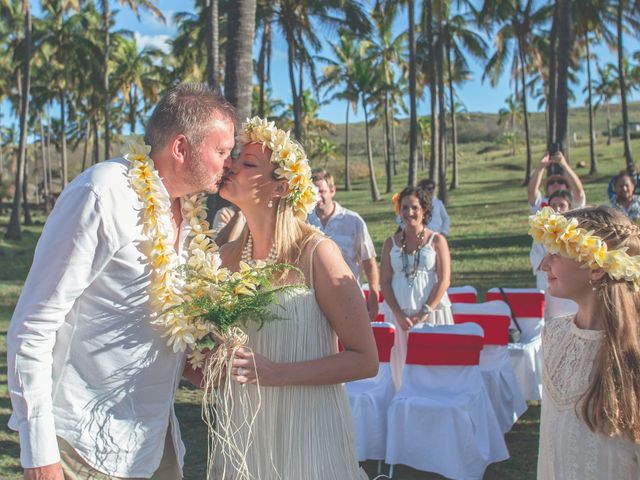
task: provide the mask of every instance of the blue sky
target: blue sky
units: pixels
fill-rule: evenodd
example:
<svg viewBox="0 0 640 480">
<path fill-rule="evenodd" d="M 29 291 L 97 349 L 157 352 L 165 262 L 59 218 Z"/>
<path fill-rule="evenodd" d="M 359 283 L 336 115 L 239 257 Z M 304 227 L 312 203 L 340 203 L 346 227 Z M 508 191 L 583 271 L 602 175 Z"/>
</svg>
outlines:
<svg viewBox="0 0 640 480">
<path fill-rule="evenodd" d="M 143 46 L 149 44 L 166 48 L 166 40 L 174 36 L 177 28 L 171 20 L 174 12 L 187 10 L 187 3 L 164 0 L 160 0 L 157 4 L 167 17 L 167 23 L 163 24 L 144 11 L 139 22 L 131 11 L 121 8 L 116 18 L 116 25 L 136 32 L 139 44 Z M 458 95 L 469 112 L 497 112 L 504 104 L 505 99 L 513 92 L 513 87 L 505 74 L 496 86 L 492 88 L 488 81 L 482 82 L 482 66 L 472 59 L 469 61 L 472 71 L 472 79 L 458 87 Z M 276 38 L 274 44 L 271 84 L 274 96 L 290 103 L 290 91 L 287 66 L 286 46 L 282 40 Z M 320 108 L 320 116 L 327 120 L 342 123 L 344 119 L 346 105 L 342 102 L 333 102 Z M 593 49 L 599 63 L 617 62 L 616 54 L 602 44 Z M 586 83 L 586 69 L 583 64 L 583 72 L 579 72 L 580 86 L 573 88 L 577 97 L 574 105 L 583 106 L 586 96 L 581 92 Z M 625 35 L 627 53 L 640 50 L 640 40 Z M 426 114 L 428 109 L 428 96 L 418 103 L 419 114 Z M 398 31 L 406 27 L 405 13 L 396 21 Z M 636 91 L 630 99 L 639 100 L 640 96 Z M 529 101 L 530 109 L 535 111 L 534 104 L 538 102 Z M 363 120 L 359 111 L 354 120 Z M 592 63 L 592 74 L 595 74 L 595 65 Z M 321 54 L 328 54 L 327 49 Z"/>
</svg>

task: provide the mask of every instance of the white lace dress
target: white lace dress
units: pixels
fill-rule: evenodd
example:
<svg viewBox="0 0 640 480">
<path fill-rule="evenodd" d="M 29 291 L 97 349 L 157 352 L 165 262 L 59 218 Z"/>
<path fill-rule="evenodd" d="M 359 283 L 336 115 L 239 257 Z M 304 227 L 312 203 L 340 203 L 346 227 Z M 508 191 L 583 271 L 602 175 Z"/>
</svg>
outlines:
<svg viewBox="0 0 640 480">
<path fill-rule="evenodd" d="M 545 480 L 594 480 L 617 479 L 640 479 L 640 446 L 624 438 L 611 438 L 592 432 L 581 418 L 581 403 L 576 404 L 589 386 L 592 368 L 603 338 L 601 331 L 579 329 L 575 324 L 571 315 L 553 319 L 544 326 L 542 337 L 545 358 L 543 372 L 542 407 L 537 478 Z"/>
<path fill-rule="evenodd" d="M 427 243 L 419 252 L 420 256 L 415 279 L 411 282 L 407 278 L 403 269 L 402 252 L 401 247 L 395 242 L 395 238 L 391 237 L 393 243 L 390 253 L 390 262 L 393 270 L 392 287 L 396 300 L 401 310 L 408 316 L 417 314 L 424 306 L 438 280 L 436 266 L 437 255 L 432 243 L 438 233 L 433 233 Z M 398 326 L 394 315 L 390 314 L 391 321 L 396 325 L 396 333 L 390 361 L 394 383 L 399 387 L 401 382 L 402 372 L 406 358 L 408 332 Z M 446 292 L 445 292 L 438 306 L 429 317 L 428 322 L 434 325 L 454 324 L 451 310 L 451 303 Z M 415 259 L 414 254 L 409 254 L 407 260 L 408 265 L 413 266 Z"/>
</svg>

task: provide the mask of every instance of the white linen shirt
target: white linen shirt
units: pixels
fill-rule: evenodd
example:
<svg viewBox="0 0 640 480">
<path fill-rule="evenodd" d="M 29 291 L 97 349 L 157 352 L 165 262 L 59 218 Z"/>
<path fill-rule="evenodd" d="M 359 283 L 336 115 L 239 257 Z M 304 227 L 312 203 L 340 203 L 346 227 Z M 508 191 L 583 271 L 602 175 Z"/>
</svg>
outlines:
<svg viewBox="0 0 640 480">
<path fill-rule="evenodd" d="M 60 461 L 56 435 L 65 439 L 89 465 L 106 474 L 119 477 L 151 477 L 160 464 L 166 435 L 170 424 L 178 463 L 182 470 L 184 450 L 173 404 L 184 365 L 184 355 L 168 348 L 161 327 L 152 325 L 148 292 L 150 272 L 147 256 L 149 241 L 143 233 L 139 212 L 142 206 L 127 177 L 128 162 L 121 158 L 100 163 L 84 172 L 68 185 L 59 198 L 45 225 L 34 255 L 33 263 L 14 313 L 8 332 L 8 383 L 13 409 L 9 426 L 19 431 L 22 465 L 26 468 L 48 465 Z M 187 223 L 183 222 L 180 229 L 180 250 L 184 255 Z"/>
<path fill-rule="evenodd" d="M 308 222 L 312 225 L 318 228 L 335 242 L 339 248 L 345 261 L 353 273 L 357 281 L 359 281 L 362 261 L 375 257 L 375 249 L 364 220 L 357 213 L 343 207 L 335 201 L 335 207 L 334 212 L 323 226 L 315 210 L 308 215 Z"/>
<path fill-rule="evenodd" d="M 440 199 L 433 197 L 432 200 L 432 214 L 430 222 L 427 226 L 430 230 L 447 235 L 449 234 L 450 220 L 449 216 L 443 203 Z"/>
</svg>

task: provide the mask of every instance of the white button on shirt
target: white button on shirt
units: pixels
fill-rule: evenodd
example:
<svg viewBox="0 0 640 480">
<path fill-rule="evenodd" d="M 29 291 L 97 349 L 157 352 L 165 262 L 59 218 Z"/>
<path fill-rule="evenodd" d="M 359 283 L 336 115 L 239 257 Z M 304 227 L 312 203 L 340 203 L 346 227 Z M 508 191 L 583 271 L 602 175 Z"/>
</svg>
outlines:
<svg viewBox="0 0 640 480">
<path fill-rule="evenodd" d="M 324 226 L 318 217 L 315 210 L 307 217 L 310 224 L 319 228 L 336 243 L 340 250 L 345 261 L 353 273 L 357 281 L 359 281 L 362 261 L 375 257 L 376 253 L 365 223 L 363 219 L 357 213 L 343 207 L 334 201 L 335 207 L 334 212 Z"/>
<path fill-rule="evenodd" d="M 127 178 L 128 162 L 122 159 L 103 162 L 79 175 L 62 193 L 48 219 L 36 248 L 33 263 L 14 313 L 8 332 L 8 383 L 13 409 L 9 427 L 19 430 L 22 464 L 24 468 L 48 465 L 60 460 L 55 436 L 63 437 L 91 466 L 104 473 L 119 477 L 150 477 L 159 466 L 170 421 L 177 458 L 181 469 L 184 450 L 173 405 L 175 395 L 184 365 L 184 354 L 176 354 L 167 346 L 160 327 L 152 325 L 148 292 L 150 272 L 146 253 L 150 242 L 143 233 L 139 211 L 142 205 Z M 185 253 L 186 221 L 180 228 L 180 251 Z"/>
</svg>

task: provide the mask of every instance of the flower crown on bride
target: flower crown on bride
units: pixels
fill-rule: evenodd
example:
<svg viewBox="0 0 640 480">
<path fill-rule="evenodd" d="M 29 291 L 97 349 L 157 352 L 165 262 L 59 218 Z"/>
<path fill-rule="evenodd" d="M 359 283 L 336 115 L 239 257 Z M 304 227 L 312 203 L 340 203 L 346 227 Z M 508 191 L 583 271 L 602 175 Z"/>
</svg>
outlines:
<svg viewBox="0 0 640 480">
<path fill-rule="evenodd" d="M 296 216 L 305 220 L 307 215 L 312 212 L 317 202 L 317 189 L 313 183 L 308 159 L 301 145 L 290 138 L 290 132 L 277 128 L 274 122 L 270 122 L 255 115 L 244 124 L 239 137 L 239 142 L 241 146 L 251 143 L 261 143 L 263 150 L 268 147 L 272 152 L 270 160 L 279 167 L 274 171 L 277 178 L 288 180 L 288 193 L 284 198 L 292 207 Z"/>
<path fill-rule="evenodd" d="M 640 256 L 631 256 L 626 253 L 626 248 L 614 250 L 608 250 L 607 245 L 602 239 L 591 232 L 579 227 L 577 218 L 569 219 L 555 212 L 550 207 L 546 207 L 537 213 L 529 217 L 529 233 L 533 238 L 534 242 L 541 243 L 549 253 L 556 254 L 584 263 L 590 269 L 602 269 L 612 278 L 618 280 L 623 279 L 633 284 L 635 290 L 640 289 Z"/>
</svg>

